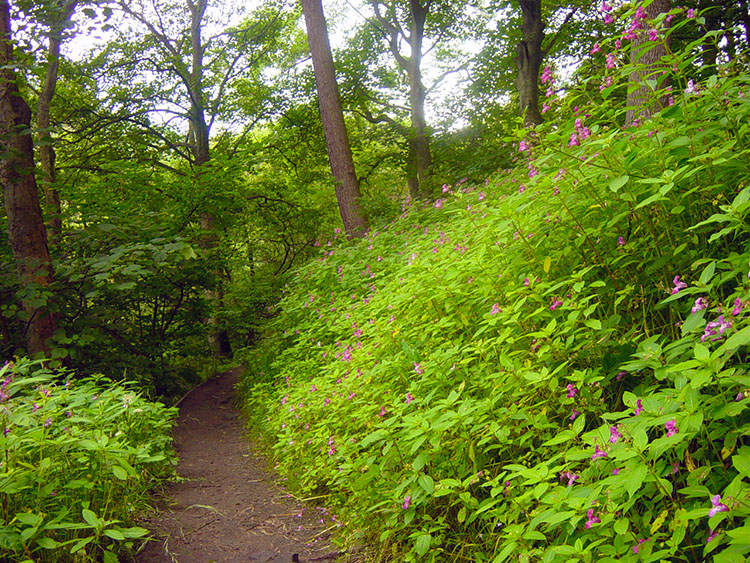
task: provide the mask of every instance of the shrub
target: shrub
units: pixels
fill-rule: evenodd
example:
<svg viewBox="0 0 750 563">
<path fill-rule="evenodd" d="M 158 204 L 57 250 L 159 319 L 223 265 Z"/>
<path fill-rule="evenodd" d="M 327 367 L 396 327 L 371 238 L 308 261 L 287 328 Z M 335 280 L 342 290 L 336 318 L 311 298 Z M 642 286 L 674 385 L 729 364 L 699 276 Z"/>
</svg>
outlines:
<svg viewBox="0 0 750 563">
<path fill-rule="evenodd" d="M 146 401 L 126 383 L 114 383 L 102 376 L 77 380 L 45 370 L 39 363 L 22 359 L 0 367 L 0 425 L 4 429 L 0 441 L 0 516 L 0 552 L 16 561 L 54 561 L 67 560 L 116 562 L 118 553 L 146 534 L 148 530 L 132 526 L 134 516 L 146 506 L 148 490 L 173 473 L 170 429 L 176 410 Z"/>
</svg>

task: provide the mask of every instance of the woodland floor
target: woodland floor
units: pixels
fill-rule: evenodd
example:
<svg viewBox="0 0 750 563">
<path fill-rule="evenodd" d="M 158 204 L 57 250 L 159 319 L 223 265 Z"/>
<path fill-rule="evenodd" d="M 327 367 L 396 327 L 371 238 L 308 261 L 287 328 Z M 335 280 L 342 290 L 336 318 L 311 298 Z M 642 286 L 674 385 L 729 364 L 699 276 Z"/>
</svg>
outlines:
<svg viewBox="0 0 750 563">
<path fill-rule="evenodd" d="M 239 370 L 232 370 L 209 380 L 191 392 L 181 403 L 178 421 L 174 432 L 175 446 L 179 456 L 178 474 L 184 479 L 170 485 L 160 503 L 159 512 L 144 518 L 139 524 L 151 530 L 154 538 L 136 557 L 136 563 L 257 563 L 321 562 L 337 560 L 338 553 L 326 540 L 331 521 L 323 508 L 297 502 L 283 490 L 278 477 L 269 472 L 266 460 L 254 449 L 238 411 L 233 407 L 234 389 Z"/>
</svg>

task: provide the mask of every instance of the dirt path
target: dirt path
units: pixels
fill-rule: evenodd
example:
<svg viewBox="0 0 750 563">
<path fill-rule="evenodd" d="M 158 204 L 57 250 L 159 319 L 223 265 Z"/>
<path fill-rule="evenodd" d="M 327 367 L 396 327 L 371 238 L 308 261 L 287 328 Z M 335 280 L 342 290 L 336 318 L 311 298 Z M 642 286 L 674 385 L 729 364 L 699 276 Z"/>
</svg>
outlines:
<svg viewBox="0 0 750 563">
<path fill-rule="evenodd" d="M 180 415 L 174 432 L 176 448 L 180 458 L 178 473 L 186 481 L 170 485 L 160 513 L 140 524 L 152 531 L 155 537 L 136 558 L 137 563 L 275 563 L 333 561 L 335 551 L 325 541 L 324 529 L 332 524 L 324 509 L 301 505 L 292 501 L 278 485 L 276 477 L 267 471 L 266 462 L 251 451 L 251 444 L 238 413 L 233 407 L 233 387 L 239 373 L 235 370 L 211 379 L 188 395 L 180 406 Z"/>
</svg>

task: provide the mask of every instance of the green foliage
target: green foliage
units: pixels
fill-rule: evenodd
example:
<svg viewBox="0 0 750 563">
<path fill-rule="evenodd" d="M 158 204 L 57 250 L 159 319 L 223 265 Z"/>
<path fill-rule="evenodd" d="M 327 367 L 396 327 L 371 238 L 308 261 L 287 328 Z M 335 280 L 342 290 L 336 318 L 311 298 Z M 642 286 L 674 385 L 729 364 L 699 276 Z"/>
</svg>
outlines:
<svg viewBox="0 0 750 563">
<path fill-rule="evenodd" d="M 674 101 L 643 125 L 621 129 L 623 111 L 612 93 L 625 88 L 632 71 L 621 54 L 610 85 L 597 94 L 605 77 L 594 76 L 568 99 L 579 108 L 560 110 L 569 118 L 529 136 L 523 129 L 507 141 L 520 149 L 516 169 L 496 175 L 486 186 L 452 185 L 431 207 L 405 207 L 402 217 L 357 243 L 333 242 L 323 247 L 322 257 L 298 271 L 260 348 L 244 353 L 253 370 L 242 383 L 249 413 L 269 442 L 280 471 L 305 495 L 326 495 L 349 539 L 382 545 L 384 556 L 400 561 L 700 561 L 743 562 L 750 552 L 750 378 L 746 371 L 750 329 L 750 241 L 747 230 L 750 196 L 750 80 L 745 76 L 713 76 L 704 83 L 688 85 L 679 77 L 693 57 L 691 49 L 670 55 Z"/>
<path fill-rule="evenodd" d="M 115 562 L 119 553 L 132 547 L 135 541 L 147 534 L 147 530 L 133 525 L 134 517 L 147 506 L 149 490 L 174 473 L 170 430 L 176 411 L 145 400 L 127 384 L 115 384 L 101 377 L 78 380 L 66 379 L 43 368 L 37 363 L 22 359 L 0 367 L 0 424 L 4 428 L 0 440 L 0 518 L 0 552 L 15 561 L 59 561 L 63 560 Z"/>
</svg>

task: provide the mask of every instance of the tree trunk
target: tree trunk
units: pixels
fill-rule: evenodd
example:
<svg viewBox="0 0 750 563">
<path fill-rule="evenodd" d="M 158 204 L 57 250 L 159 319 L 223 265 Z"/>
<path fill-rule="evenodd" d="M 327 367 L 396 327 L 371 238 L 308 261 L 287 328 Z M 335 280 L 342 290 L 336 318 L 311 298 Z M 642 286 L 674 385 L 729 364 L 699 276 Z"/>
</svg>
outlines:
<svg viewBox="0 0 750 563">
<path fill-rule="evenodd" d="M 542 123 L 543 119 L 539 109 L 539 74 L 544 55 L 542 48 L 542 44 L 544 37 L 544 23 L 542 19 L 541 0 L 518 0 L 522 13 L 522 39 L 518 46 L 516 87 L 519 94 L 520 108 L 526 127 L 532 127 Z"/>
<path fill-rule="evenodd" d="M 426 91 L 422 81 L 421 68 L 425 21 L 430 7 L 422 7 L 420 0 L 410 0 L 411 22 L 411 27 L 409 36 L 411 55 L 408 61 L 407 73 L 410 87 L 411 133 L 409 144 L 416 180 L 416 184 L 410 183 L 410 189 L 413 184 L 417 190 L 411 196 L 421 198 L 428 196 L 429 185 L 427 181 L 429 177 L 432 163 L 432 159 L 425 115 L 425 107 Z"/>
<path fill-rule="evenodd" d="M 336 80 L 335 72 L 321 0 L 301 0 L 307 29 L 308 42 L 312 57 L 321 116 L 331 171 L 334 177 L 336 196 L 345 231 L 349 237 L 363 237 L 369 228 L 367 216 L 359 205 L 361 195 L 359 181 L 356 175 Z"/>
<path fill-rule="evenodd" d="M 0 0 L 0 78 L 0 147 L 4 155 L 0 162 L 0 182 L 2 186 L 7 217 L 9 239 L 17 269 L 21 287 L 36 295 L 34 299 L 24 299 L 23 306 L 28 317 L 26 333 L 27 349 L 30 356 L 42 355 L 48 357 L 50 350 L 48 342 L 56 330 L 56 319 L 45 305 L 41 305 L 54 278 L 47 242 L 46 232 L 37 190 L 33 153 L 33 144 L 30 132 L 31 114 L 29 105 L 20 95 L 13 70 L 13 51 L 11 31 L 10 9 L 8 0 Z"/>
<path fill-rule="evenodd" d="M 667 73 L 663 69 L 664 65 L 659 62 L 666 53 L 666 48 L 663 41 L 650 41 L 646 30 L 639 30 L 636 38 L 631 41 L 631 64 L 637 66 L 630 76 L 630 85 L 627 100 L 626 125 L 634 124 L 637 119 L 647 119 L 665 103 L 667 96 L 663 96 L 658 102 L 649 102 L 653 95 L 651 88 L 644 82 L 648 79 L 657 79 L 657 91 L 667 87 Z M 647 21 L 651 21 L 661 13 L 669 11 L 670 7 L 670 0 L 654 0 L 645 10 L 647 17 Z M 659 36 L 663 38 L 661 31 Z"/>
<path fill-rule="evenodd" d="M 69 25 L 77 0 L 66 0 L 60 7 L 60 14 L 53 14 L 48 43 L 47 69 L 37 105 L 38 146 L 42 175 L 41 175 L 48 221 L 47 230 L 50 242 L 54 244 L 59 241 L 62 231 L 62 220 L 60 196 L 55 185 L 56 178 L 55 165 L 55 151 L 50 130 L 50 106 L 54 95 L 58 77 L 60 50 L 63 32 Z"/>
<path fill-rule="evenodd" d="M 191 150 L 193 157 L 196 183 L 200 185 L 204 182 L 205 166 L 210 160 L 210 130 L 205 117 L 205 104 L 203 88 L 203 59 L 204 47 L 201 35 L 203 17 L 209 0 L 187 0 L 191 15 L 191 27 L 190 31 L 192 60 L 188 86 L 191 103 L 189 119 L 190 127 Z M 204 295 L 213 309 L 205 321 L 208 328 L 208 343 L 215 357 L 229 357 L 233 354 L 228 333 L 221 325 L 218 314 L 223 309 L 223 272 L 218 268 L 215 273 L 217 282 L 214 287 L 206 290 Z M 203 233 L 201 237 L 201 247 L 209 254 L 219 247 L 220 241 L 216 234 L 215 218 L 212 212 L 204 211 L 200 215 L 200 222 Z"/>
</svg>

